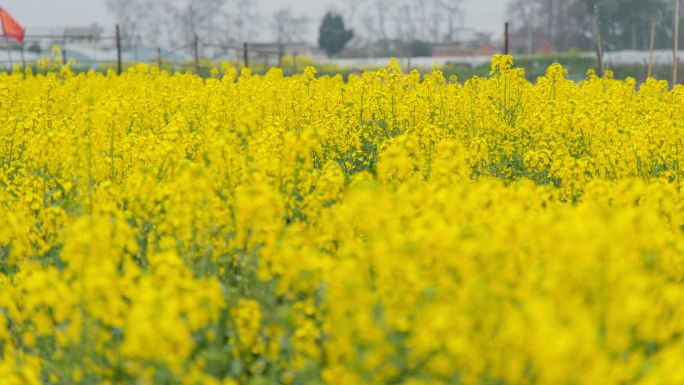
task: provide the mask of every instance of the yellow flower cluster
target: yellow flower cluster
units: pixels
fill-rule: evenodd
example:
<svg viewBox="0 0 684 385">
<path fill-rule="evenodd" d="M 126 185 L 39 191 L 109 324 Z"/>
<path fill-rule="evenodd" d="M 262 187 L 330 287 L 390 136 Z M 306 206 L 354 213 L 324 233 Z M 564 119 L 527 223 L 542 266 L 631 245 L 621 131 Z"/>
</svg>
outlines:
<svg viewBox="0 0 684 385">
<path fill-rule="evenodd" d="M 28 71 L 0 75 L 0 384 L 351 385 L 683 384 L 684 378 L 684 199 L 681 164 L 684 160 L 684 88 L 651 79 L 642 85 L 588 74 L 586 81 L 570 81 L 558 64 L 532 84 L 507 56 L 494 57 L 490 76 L 461 83 L 435 69 L 431 74 L 403 73 L 395 60 L 386 68 L 349 77 L 317 77 L 314 68 L 289 78 L 276 68 L 262 77 L 225 66 L 208 79 L 140 65 L 122 74 L 72 73 L 68 68 L 38 76 Z"/>
</svg>

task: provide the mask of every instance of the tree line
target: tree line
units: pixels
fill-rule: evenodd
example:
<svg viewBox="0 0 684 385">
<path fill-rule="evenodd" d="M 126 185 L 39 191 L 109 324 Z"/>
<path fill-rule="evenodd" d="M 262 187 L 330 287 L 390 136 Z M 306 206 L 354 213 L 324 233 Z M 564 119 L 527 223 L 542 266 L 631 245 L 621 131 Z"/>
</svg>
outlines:
<svg viewBox="0 0 684 385">
<path fill-rule="evenodd" d="M 428 42 L 459 42 L 459 32 L 464 24 L 463 0 L 339 0 L 332 5 L 331 11 L 322 24 L 287 8 L 275 9 L 268 15 L 259 14 L 256 0 L 105 0 L 121 25 L 127 44 L 137 43 L 167 47 L 175 47 L 191 41 L 196 35 L 208 44 L 232 44 L 261 39 L 287 43 L 303 41 L 314 35 L 315 27 L 323 34 L 323 42 L 333 48 L 328 53 L 338 52 L 335 46 L 352 39 L 353 46 L 367 46 L 379 41 Z M 670 48 L 673 36 L 673 0 L 508 0 L 507 17 L 511 22 L 518 51 L 535 51 L 543 44 L 556 51 L 579 50 L 591 50 L 594 44 L 594 7 L 599 10 L 603 40 L 606 49 L 648 49 L 651 21 L 656 20 L 656 48 Z"/>
<path fill-rule="evenodd" d="M 231 44 L 250 40 L 257 36 L 263 28 L 263 23 L 254 0 L 105 0 L 110 11 L 115 17 L 123 32 L 124 43 L 129 45 L 137 43 L 165 47 L 175 47 L 190 42 L 198 35 L 204 42 L 214 44 Z M 285 9 L 274 12 L 268 27 L 285 39 L 296 39 L 301 20 L 289 11 Z"/>
<path fill-rule="evenodd" d="M 594 43 L 594 11 L 598 8 L 603 44 L 610 50 L 623 49 L 648 50 L 650 32 L 652 21 L 656 21 L 656 48 L 670 48 L 673 36 L 673 0 L 511 0 L 508 6 L 508 14 L 512 24 L 514 33 L 524 38 L 517 40 L 526 42 L 524 49 L 532 52 L 539 44 L 546 43 L 557 51 L 578 50 L 591 50 Z"/>
<path fill-rule="evenodd" d="M 320 24 L 287 8 L 276 9 L 269 15 L 259 14 L 256 0 L 105 0 L 125 33 L 126 43 L 139 43 L 169 47 L 191 41 L 196 34 L 204 41 L 219 44 L 240 42 L 266 38 L 284 43 L 305 40 Z M 346 25 L 353 29 L 356 41 L 361 44 L 381 40 L 393 40 L 410 41 L 417 40 L 437 42 L 455 40 L 457 33 L 463 22 L 463 0 L 340 0 L 331 5 L 330 14 L 340 17 Z"/>
</svg>

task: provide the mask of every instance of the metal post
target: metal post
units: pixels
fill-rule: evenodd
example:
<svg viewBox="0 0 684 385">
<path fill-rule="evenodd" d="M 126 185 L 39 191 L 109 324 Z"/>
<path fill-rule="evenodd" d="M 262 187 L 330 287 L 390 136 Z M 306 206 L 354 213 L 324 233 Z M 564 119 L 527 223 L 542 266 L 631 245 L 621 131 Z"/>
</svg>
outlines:
<svg viewBox="0 0 684 385">
<path fill-rule="evenodd" d="M 198 74 L 199 72 L 200 65 L 199 60 L 199 39 L 198 35 L 194 35 L 193 47 L 194 55 L 195 69 L 195 73 Z"/>
<path fill-rule="evenodd" d="M 160 70 L 162 67 L 162 51 L 160 47 L 157 48 L 158 60 L 158 66 Z"/>
<path fill-rule="evenodd" d="M 600 28 L 600 16 L 598 6 L 594 6 L 594 34 L 596 46 L 597 59 L 598 65 L 599 75 L 601 78 L 604 74 L 603 53 L 602 46 Z"/>
<path fill-rule="evenodd" d="M 8 42 L 8 51 L 10 63 L 10 67 L 12 70 L 13 64 L 12 49 L 12 45 Z"/>
<path fill-rule="evenodd" d="M 249 67 L 249 61 L 248 48 L 248 44 L 249 43 L 245 42 L 243 44 L 244 65 L 245 67 Z"/>
<path fill-rule="evenodd" d="M 122 59 L 121 39 L 120 28 L 120 27 L 117 23 L 116 28 L 116 37 L 117 59 L 117 75 L 121 75 L 123 70 Z"/>
<path fill-rule="evenodd" d="M 533 39 L 532 20 L 531 22 L 532 15 L 528 16 L 527 27 L 527 54 L 528 56 L 532 56 L 534 51 L 533 44 Z"/>
<path fill-rule="evenodd" d="M 65 33 L 62 37 L 62 44 L 60 45 L 61 49 L 62 63 L 64 66 L 66 62 L 65 59 L 67 52 L 67 38 Z"/>
<path fill-rule="evenodd" d="M 67 50 L 68 49 L 64 48 L 62 50 L 62 63 L 65 67 L 67 63 Z"/>
<path fill-rule="evenodd" d="M 12 72 L 13 63 L 11 53 L 11 47 L 8 38 L 4 37 L 5 44 L 8 56 L 9 67 L 8 68 L 8 72 Z"/>
<path fill-rule="evenodd" d="M 26 62 L 24 52 L 25 45 L 25 41 L 23 40 L 22 40 L 20 48 L 21 61 L 22 63 L 22 68 L 25 68 L 26 66 Z M 25 35 L 25 28 L 24 30 L 24 37 Z"/>
<path fill-rule="evenodd" d="M 509 45 L 509 22 L 505 22 L 504 29 L 504 53 L 505 55 L 509 55 L 510 54 Z"/>
<path fill-rule="evenodd" d="M 649 78 L 653 76 L 653 59 L 655 40 L 656 25 L 656 21 L 654 17 L 652 20 L 650 32 L 649 45 L 649 58 L 648 65 L 647 78 Z"/>
<path fill-rule="evenodd" d="M 281 41 L 278 41 L 278 67 L 282 69 L 283 65 L 283 58 L 284 54 L 283 45 Z"/>
<path fill-rule="evenodd" d="M 677 84 L 678 80 L 679 50 L 679 36 L 680 4 L 680 0 L 675 0 L 674 25 L 674 36 L 673 59 L 673 76 L 672 85 L 673 87 Z"/>
</svg>

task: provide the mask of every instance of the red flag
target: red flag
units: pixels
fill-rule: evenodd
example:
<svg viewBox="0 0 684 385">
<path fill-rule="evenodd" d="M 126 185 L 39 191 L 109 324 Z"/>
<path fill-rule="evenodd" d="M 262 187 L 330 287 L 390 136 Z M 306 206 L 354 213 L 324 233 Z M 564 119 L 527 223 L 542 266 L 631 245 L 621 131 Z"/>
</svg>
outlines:
<svg viewBox="0 0 684 385">
<path fill-rule="evenodd" d="M 5 38 L 9 38 L 14 40 L 22 45 L 24 38 L 24 30 L 14 18 L 4 9 L 0 7 L 0 21 L 2 25 L 3 35 Z"/>
</svg>

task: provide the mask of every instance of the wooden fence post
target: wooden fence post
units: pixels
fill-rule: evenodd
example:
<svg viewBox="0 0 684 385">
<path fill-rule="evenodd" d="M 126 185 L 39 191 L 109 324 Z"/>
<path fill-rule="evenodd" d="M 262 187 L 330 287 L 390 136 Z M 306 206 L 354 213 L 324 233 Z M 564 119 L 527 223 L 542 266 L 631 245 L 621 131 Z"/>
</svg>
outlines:
<svg viewBox="0 0 684 385">
<path fill-rule="evenodd" d="M 10 72 L 11 73 L 13 65 L 12 60 L 11 51 L 11 47 L 9 41 L 9 39 L 5 37 L 3 37 L 4 43 L 5 41 L 5 46 L 7 51 L 9 67 L 8 65 L 8 72 Z"/>
<path fill-rule="evenodd" d="M 116 37 L 117 59 L 117 74 L 121 76 L 123 68 L 122 61 L 122 53 L 121 40 L 120 27 L 117 23 L 116 28 Z"/>
<path fill-rule="evenodd" d="M 199 74 L 200 65 L 199 60 L 199 39 L 198 35 L 194 35 L 193 46 L 194 61 L 195 69 L 195 74 Z"/>
<path fill-rule="evenodd" d="M 672 85 L 673 87 L 677 84 L 678 80 L 679 50 L 679 38 L 680 4 L 680 0 L 675 0 L 674 23 L 674 36 L 673 59 L 673 66 Z"/>
<path fill-rule="evenodd" d="M 281 41 L 278 41 L 278 67 L 282 69 L 283 67 L 283 58 L 284 54 L 283 45 Z"/>
<path fill-rule="evenodd" d="M 249 43 L 245 42 L 243 44 L 243 51 L 244 67 L 249 67 L 249 59 L 248 48 L 248 44 Z"/>
<path fill-rule="evenodd" d="M 509 37 L 509 27 L 510 23 L 509 22 L 505 22 L 504 29 L 504 52 L 505 56 L 510 54 L 510 50 L 509 43 L 510 42 Z"/>
<path fill-rule="evenodd" d="M 600 16 L 598 6 L 594 6 L 594 35 L 596 47 L 597 58 L 599 74 L 600 77 L 603 77 L 604 73 L 603 54 L 600 29 Z"/>
<path fill-rule="evenodd" d="M 22 68 L 25 68 L 26 66 L 25 53 L 24 54 L 25 47 L 25 43 L 23 40 L 21 43 L 20 49 L 20 53 L 22 65 Z"/>
<path fill-rule="evenodd" d="M 649 56 L 648 65 L 647 78 L 653 77 L 653 59 L 655 42 L 656 22 L 655 18 L 653 18 L 651 24 L 649 42 Z"/>
</svg>

